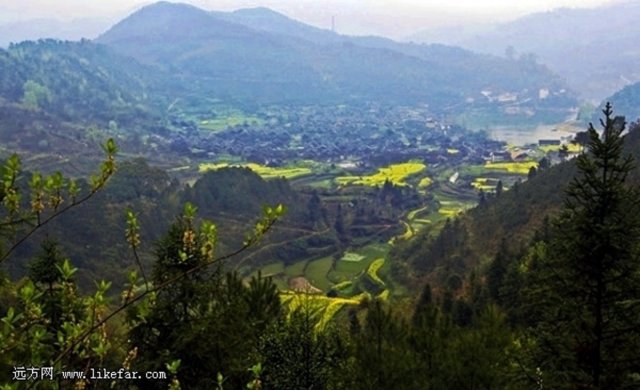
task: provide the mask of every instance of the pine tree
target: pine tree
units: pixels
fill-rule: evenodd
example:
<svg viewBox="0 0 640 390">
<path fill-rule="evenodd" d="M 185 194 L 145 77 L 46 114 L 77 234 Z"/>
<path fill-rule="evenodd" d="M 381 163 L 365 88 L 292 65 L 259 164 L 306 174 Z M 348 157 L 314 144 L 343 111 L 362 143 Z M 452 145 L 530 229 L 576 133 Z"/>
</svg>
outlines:
<svg viewBox="0 0 640 390">
<path fill-rule="evenodd" d="M 578 173 L 567 189 L 564 211 L 553 228 L 550 242 L 542 248 L 540 258 L 532 277 L 530 298 L 537 307 L 540 318 L 534 333 L 540 348 L 540 367 L 550 382 L 572 388 L 620 388 L 631 383 L 633 375 L 638 376 L 640 341 L 640 206 L 638 190 L 628 187 L 627 176 L 634 166 L 632 157 L 624 154 L 624 118 L 612 116 L 612 108 L 608 103 L 604 110 L 603 131 L 601 136 L 590 124 L 588 151 L 577 158 Z"/>
<path fill-rule="evenodd" d="M 256 352 L 259 335 L 280 316 L 280 302 L 277 290 L 271 280 L 254 279 L 246 286 L 235 273 L 224 273 L 220 262 L 198 272 L 189 271 L 209 262 L 204 243 L 204 221 L 199 229 L 195 229 L 195 208 L 187 203 L 184 215 L 173 224 L 166 235 L 157 244 L 156 253 L 157 257 L 152 280 L 154 286 L 161 285 L 181 274 L 184 278 L 157 292 L 149 301 L 129 309 L 129 317 L 131 350 L 136 349 L 138 355 L 133 367 L 138 370 L 162 370 L 168 363 L 180 359 L 180 365 L 176 376 L 185 388 L 214 388 L 217 371 L 223 373 L 229 386 L 238 388 L 250 379 L 247 368 L 256 363 L 251 358 Z M 154 382 L 141 382 L 139 388 L 154 388 Z"/>
</svg>

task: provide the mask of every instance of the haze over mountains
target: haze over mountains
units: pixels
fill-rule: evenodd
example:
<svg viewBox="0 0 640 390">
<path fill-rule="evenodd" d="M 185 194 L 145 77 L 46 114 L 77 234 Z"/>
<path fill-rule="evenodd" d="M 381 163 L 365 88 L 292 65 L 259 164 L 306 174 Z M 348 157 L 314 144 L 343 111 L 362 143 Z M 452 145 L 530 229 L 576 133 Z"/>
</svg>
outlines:
<svg viewBox="0 0 640 390">
<path fill-rule="evenodd" d="M 0 47 L 7 47 L 11 42 L 15 43 L 27 40 L 36 40 L 44 38 L 51 38 L 55 39 L 76 41 L 82 39 L 93 39 L 98 36 L 113 24 L 114 19 L 110 18 L 85 18 L 68 21 L 63 21 L 55 19 L 36 19 L 24 21 L 17 21 L 4 24 L 0 24 Z"/>
<path fill-rule="evenodd" d="M 640 10 L 640 2 L 630 1 L 594 8 L 562 8 L 547 12 L 531 14 L 511 22 L 496 25 L 474 26 L 425 31 L 412 35 L 409 39 L 418 42 L 436 42 L 460 46 L 475 51 L 505 56 L 532 53 L 544 64 L 567 80 L 572 88 L 584 98 L 601 101 L 626 85 L 640 81 L 640 51 L 637 44 L 640 40 L 640 26 L 637 21 Z"/>
<path fill-rule="evenodd" d="M 264 8 L 243 10 L 230 13 L 208 12 L 189 5 L 162 2 L 143 8 L 116 25 L 96 40 L 143 63 L 160 67 L 202 93 L 236 101 L 250 100 L 260 103 L 321 103 L 378 101 L 399 104 L 427 104 L 435 110 L 445 111 L 454 107 L 459 111 L 502 102 L 502 110 L 517 103 L 511 110 L 514 115 L 532 116 L 546 110 L 558 110 L 554 115 L 568 115 L 560 112 L 575 104 L 573 96 L 563 83 L 547 69 L 532 62 L 507 60 L 446 46 L 402 44 L 383 38 L 352 38 L 306 25 Z M 508 98 L 497 98 L 507 93 Z"/>
</svg>

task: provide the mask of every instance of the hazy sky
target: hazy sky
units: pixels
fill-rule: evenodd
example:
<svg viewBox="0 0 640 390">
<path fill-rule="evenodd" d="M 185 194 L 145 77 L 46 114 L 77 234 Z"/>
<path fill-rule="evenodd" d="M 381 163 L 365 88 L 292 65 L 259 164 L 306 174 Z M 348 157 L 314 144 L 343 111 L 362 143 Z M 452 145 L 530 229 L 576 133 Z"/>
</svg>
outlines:
<svg viewBox="0 0 640 390">
<path fill-rule="evenodd" d="M 334 15 L 338 32 L 350 34 L 378 34 L 396 37 L 400 37 L 422 29 L 474 22 L 492 22 L 509 20 L 528 13 L 548 10 L 558 7 L 587 7 L 610 3 L 610 0 L 396 0 L 392 1 L 386 0 L 184 0 L 205 9 L 216 10 L 231 10 L 248 7 L 263 6 L 272 8 L 298 20 L 328 29 L 331 25 L 331 19 Z M 154 2 L 147 0 L 0 0 L 0 22 L 5 22 L 37 18 L 53 18 L 69 20 L 76 18 L 94 17 L 121 18 L 143 5 Z"/>
</svg>

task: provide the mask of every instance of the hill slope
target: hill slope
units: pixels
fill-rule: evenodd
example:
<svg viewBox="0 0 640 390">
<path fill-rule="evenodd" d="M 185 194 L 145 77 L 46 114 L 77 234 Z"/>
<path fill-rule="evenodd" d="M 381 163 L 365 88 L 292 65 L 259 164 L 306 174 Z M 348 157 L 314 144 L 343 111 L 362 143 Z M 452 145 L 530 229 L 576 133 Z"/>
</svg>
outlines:
<svg viewBox="0 0 640 390">
<path fill-rule="evenodd" d="M 528 245 L 538 229 L 544 225 L 546 218 L 552 218 L 563 207 L 564 191 L 576 172 L 574 161 L 569 161 L 541 172 L 535 177 L 503 193 L 497 198 L 491 198 L 448 224 L 437 234 L 425 231 L 395 251 L 394 260 L 416 271 L 420 279 L 426 278 L 441 287 L 451 275 L 467 275 L 486 266 L 494 257 L 499 250 L 516 253 Z M 630 183 L 637 186 L 640 181 L 640 126 L 634 125 L 625 139 L 625 149 L 635 158 L 636 166 L 630 176 Z"/>
<path fill-rule="evenodd" d="M 621 112 L 625 112 L 629 121 L 635 121 L 640 120 L 640 82 L 639 82 L 629 85 L 618 91 L 605 100 L 610 102 Z"/>
<path fill-rule="evenodd" d="M 499 55 L 504 55 L 508 47 L 514 48 L 516 53 L 534 53 L 543 63 L 566 79 L 573 89 L 581 93 L 583 97 L 599 101 L 632 82 L 640 81 L 640 52 L 637 48 L 637 43 L 640 39 L 640 27 L 637 22 L 640 11 L 640 3 L 631 1 L 590 9 L 573 9 L 563 8 L 548 12 L 532 14 L 511 22 L 498 25 L 473 28 L 450 29 L 445 32 L 431 31 L 424 31 L 409 38 L 418 42 L 439 42 L 459 45 L 471 50 Z"/>
<path fill-rule="evenodd" d="M 540 112 L 550 113 L 555 119 L 563 118 L 575 101 L 562 82 L 545 68 L 531 63 L 511 61 L 448 47 L 407 45 L 380 38 L 356 38 L 340 36 L 329 31 L 308 26 L 266 9 L 243 10 L 228 14 L 207 12 L 191 6 L 161 2 L 143 8 L 117 24 L 96 40 L 145 63 L 155 64 L 171 71 L 172 75 L 201 95 L 240 102 L 249 100 L 265 104 L 291 103 L 322 104 L 375 102 L 394 104 L 426 104 L 440 112 L 458 112 L 480 107 L 500 110 L 512 105 L 511 115 L 527 118 Z M 488 89 L 496 96 L 507 93 L 516 97 L 508 102 L 488 99 L 482 93 Z M 541 99 L 539 90 L 551 91 Z"/>
</svg>

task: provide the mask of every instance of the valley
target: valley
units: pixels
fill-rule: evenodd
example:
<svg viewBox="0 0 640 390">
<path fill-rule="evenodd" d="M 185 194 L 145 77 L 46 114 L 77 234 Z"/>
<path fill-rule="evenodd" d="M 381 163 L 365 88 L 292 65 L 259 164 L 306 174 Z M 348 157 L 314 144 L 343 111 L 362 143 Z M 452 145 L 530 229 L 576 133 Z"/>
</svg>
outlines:
<svg viewBox="0 0 640 390">
<path fill-rule="evenodd" d="M 640 168 L 640 85 L 633 70 L 635 28 L 622 35 L 620 59 L 600 58 L 577 72 L 572 71 L 593 54 L 576 57 L 576 52 L 613 42 L 598 36 L 596 26 L 578 30 L 591 37 L 571 45 L 576 34 L 554 18 L 567 17 L 566 25 L 638 9 L 634 5 L 602 7 L 595 11 L 558 10 L 524 17 L 472 37 L 461 30 L 447 32 L 448 38 L 474 50 L 429 41 L 433 31 L 413 35 L 430 43 L 402 42 L 379 36 L 352 36 L 339 33 L 332 14 L 330 30 L 308 24 L 266 7 L 222 11 L 163 1 L 138 7 L 90 40 L 64 41 L 49 38 L 7 43 L 0 54 L 0 388 L 230 389 L 437 389 L 620 388 L 635 388 L 640 383 L 636 353 L 640 343 Z M 167 373 L 165 380 L 116 381 L 20 379 L 19 367 L 51 366 L 51 370 L 130 369 Z M 526 50 L 534 40 L 544 59 L 504 44 L 519 44 Z M 619 90 L 602 102 L 592 97 Z M 28 23 L 13 23 L 19 36 Z"/>
</svg>

